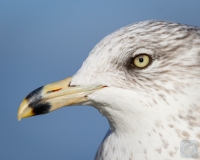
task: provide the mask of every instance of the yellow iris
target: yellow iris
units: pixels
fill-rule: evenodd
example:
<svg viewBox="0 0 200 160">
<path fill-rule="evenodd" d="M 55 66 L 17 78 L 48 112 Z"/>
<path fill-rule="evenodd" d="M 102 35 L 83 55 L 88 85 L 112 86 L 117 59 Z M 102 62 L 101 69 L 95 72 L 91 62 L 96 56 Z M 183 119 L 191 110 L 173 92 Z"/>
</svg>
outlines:
<svg viewBox="0 0 200 160">
<path fill-rule="evenodd" d="M 150 63 L 151 60 L 149 56 L 145 54 L 139 54 L 141 55 L 137 55 L 134 59 L 133 62 L 135 67 L 143 69 L 141 68 L 143 68 L 147 67 Z"/>
</svg>

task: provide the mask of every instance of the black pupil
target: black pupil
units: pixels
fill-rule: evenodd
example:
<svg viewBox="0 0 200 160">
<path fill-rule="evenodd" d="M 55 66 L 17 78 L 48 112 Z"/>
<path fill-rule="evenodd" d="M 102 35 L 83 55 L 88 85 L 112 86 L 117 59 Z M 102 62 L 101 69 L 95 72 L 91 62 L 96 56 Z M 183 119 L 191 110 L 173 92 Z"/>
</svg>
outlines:
<svg viewBox="0 0 200 160">
<path fill-rule="evenodd" d="M 140 61 L 142 63 L 144 60 L 141 56 L 139 59 L 139 63 Z"/>
</svg>

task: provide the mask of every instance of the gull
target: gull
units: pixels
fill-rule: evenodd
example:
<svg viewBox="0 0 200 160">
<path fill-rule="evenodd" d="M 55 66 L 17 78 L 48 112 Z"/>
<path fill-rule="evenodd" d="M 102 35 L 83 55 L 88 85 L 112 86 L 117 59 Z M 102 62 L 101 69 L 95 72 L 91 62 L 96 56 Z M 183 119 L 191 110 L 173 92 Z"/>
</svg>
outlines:
<svg viewBox="0 0 200 160">
<path fill-rule="evenodd" d="M 21 104 L 18 111 L 18 120 L 28 117 L 48 113 L 65 106 L 80 105 L 89 105 L 94 107 L 103 115 L 107 118 L 111 129 L 109 131 L 100 146 L 96 154 L 95 160 L 184 160 L 186 155 L 192 159 L 200 159 L 199 154 L 189 153 L 181 153 L 181 143 L 192 140 L 200 144 L 200 28 L 172 22 L 153 20 L 149 20 L 132 24 L 124 27 L 108 35 L 94 47 L 78 72 L 71 77 L 41 87 L 28 94 Z"/>
</svg>

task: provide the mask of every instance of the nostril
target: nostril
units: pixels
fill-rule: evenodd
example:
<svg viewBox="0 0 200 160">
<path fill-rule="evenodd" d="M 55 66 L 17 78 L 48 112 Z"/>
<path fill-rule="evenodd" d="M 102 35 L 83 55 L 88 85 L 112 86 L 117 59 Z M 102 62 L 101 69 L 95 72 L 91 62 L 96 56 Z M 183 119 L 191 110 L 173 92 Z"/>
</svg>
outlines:
<svg viewBox="0 0 200 160">
<path fill-rule="evenodd" d="M 63 88 L 59 88 L 59 89 L 52 90 L 52 92 L 56 92 L 62 89 Z"/>
<path fill-rule="evenodd" d="M 48 93 L 57 92 L 63 89 L 61 88 L 57 88 L 59 89 L 55 89 L 47 92 Z"/>
</svg>

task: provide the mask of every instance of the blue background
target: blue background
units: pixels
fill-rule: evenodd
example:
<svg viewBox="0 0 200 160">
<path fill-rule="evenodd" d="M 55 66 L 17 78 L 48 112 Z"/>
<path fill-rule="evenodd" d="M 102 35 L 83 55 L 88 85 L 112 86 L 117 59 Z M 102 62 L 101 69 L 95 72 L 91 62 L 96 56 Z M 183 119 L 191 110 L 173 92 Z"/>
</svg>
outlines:
<svg viewBox="0 0 200 160">
<path fill-rule="evenodd" d="M 59 0 L 55 1 L 49 0 L 36 0 L 32 1 L 26 0 L 1 0 L 0 5 L 0 98 L 0 160 L 10 160 L 14 159 L 27 160 L 46 159 L 50 160 L 79 159 L 93 159 L 98 148 L 103 138 L 109 127 L 106 118 L 101 116 L 97 110 L 91 107 L 66 107 L 46 115 L 25 119 L 20 122 L 17 121 L 17 111 L 22 99 L 31 91 L 43 85 L 63 79 L 74 74 L 80 67 L 90 51 L 103 37 L 119 28 L 132 23 L 144 20 L 153 19 L 166 20 L 200 26 L 200 0 L 172 0 L 164 1 L 160 0 L 148 1 L 116 1 L 69 1 Z"/>
</svg>

